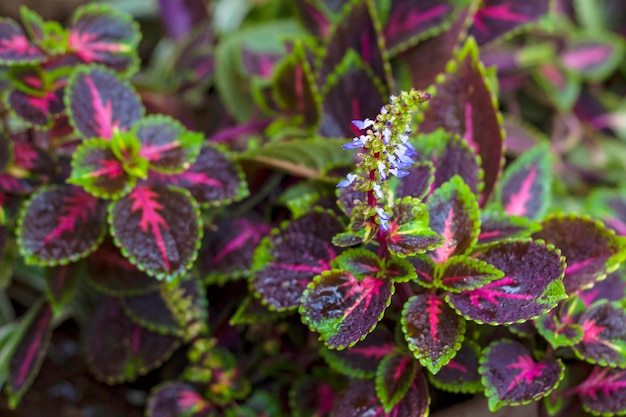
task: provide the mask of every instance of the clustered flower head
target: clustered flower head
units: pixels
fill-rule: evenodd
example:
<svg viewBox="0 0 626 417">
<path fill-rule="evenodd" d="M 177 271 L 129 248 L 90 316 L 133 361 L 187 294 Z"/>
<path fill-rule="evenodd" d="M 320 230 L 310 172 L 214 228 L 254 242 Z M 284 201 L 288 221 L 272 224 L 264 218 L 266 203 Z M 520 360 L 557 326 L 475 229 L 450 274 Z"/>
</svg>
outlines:
<svg viewBox="0 0 626 417">
<path fill-rule="evenodd" d="M 352 121 L 353 125 L 365 132 L 341 148 L 348 150 L 353 149 L 361 149 L 357 156 L 359 160 L 356 171 L 347 175 L 346 179 L 340 182 L 337 187 L 351 187 L 356 190 L 368 193 L 368 202 L 358 202 L 353 212 L 365 218 L 377 216 L 378 223 L 383 230 L 388 230 L 389 213 L 393 203 L 389 198 L 387 187 L 387 182 L 390 176 L 403 177 L 410 173 L 406 170 L 416 162 L 412 158 L 416 156 L 415 149 L 409 139 L 411 133 L 410 124 L 412 115 L 419 105 L 430 98 L 429 94 L 416 90 L 412 90 L 408 92 L 403 91 L 400 95 L 390 97 L 389 104 L 382 107 L 375 120 L 368 119 Z"/>
</svg>

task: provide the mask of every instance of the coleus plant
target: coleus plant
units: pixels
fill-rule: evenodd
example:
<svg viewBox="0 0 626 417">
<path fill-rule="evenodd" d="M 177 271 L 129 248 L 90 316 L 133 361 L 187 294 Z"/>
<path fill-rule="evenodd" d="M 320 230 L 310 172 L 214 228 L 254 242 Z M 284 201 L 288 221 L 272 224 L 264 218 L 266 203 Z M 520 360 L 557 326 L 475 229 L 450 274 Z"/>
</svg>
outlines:
<svg viewBox="0 0 626 417">
<path fill-rule="evenodd" d="M 180 372 L 151 389 L 146 411 L 149 416 L 358 415 L 427 416 L 432 386 L 444 391 L 486 394 L 490 409 L 540 400 L 543 414 L 568 416 L 582 408 L 597 414 L 624 414 L 624 281 L 615 270 L 625 258 L 624 242 L 602 224 L 583 216 L 550 213 L 552 170 L 549 146 L 541 145 L 524 153 L 503 171 L 505 125 L 496 102 L 496 72 L 484 69 L 478 49 L 540 19 L 550 7 L 545 0 L 522 6 L 515 1 L 392 2 L 303 0 L 296 3 L 317 37 L 288 38 L 284 52 L 279 35 L 302 33 L 289 22 L 245 29 L 249 35 L 220 40 L 215 52 L 215 82 L 224 104 L 242 124 L 230 135 L 258 133 L 240 159 L 250 169 L 251 161 L 320 182 L 271 181 L 240 207 L 254 210 L 231 217 L 217 208 L 246 196 L 244 176 L 229 154 L 168 116 L 148 114 L 139 95 L 125 78 L 135 72 L 137 32 L 129 17 L 92 6 L 78 12 L 68 28 L 42 21 L 47 38 L 38 35 L 36 14 L 22 12 L 28 36 L 14 22 L 6 23 L 7 57 L 10 95 L 24 96 L 31 107 L 8 100 L 17 117 L 41 129 L 35 138 L 8 130 L 0 137 L 1 157 L 0 272 L 18 256 L 45 278 L 45 301 L 34 304 L 18 324 L 3 328 L 0 373 L 12 406 L 16 406 L 40 367 L 56 323 L 67 313 L 84 277 L 102 295 L 86 328 L 87 361 L 97 377 L 109 383 L 127 382 L 165 362 L 181 344 L 187 345 Z M 200 30 L 180 56 L 192 74 L 172 87 L 182 90 L 213 75 L 212 36 Z M 60 41 L 89 28 L 116 28 L 116 34 L 74 35 L 86 39 L 82 53 Z M 358 150 L 357 169 L 348 173 L 333 196 L 335 168 L 350 166 L 354 155 L 338 148 Z M 291 186 L 281 197 L 294 219 L 272 206 L 274 190 Z M 260 111 L 273 116 L 273 122 L 253 120 Z M 14 230 L 19 253 L 10 254 Z M 250 292 L 236 280 L 249 276 Z M 15 56 L 17 50 L 34 56 L 31 61 Z M 241 61 L 242 67 L 233 72 L 230 61 Z M 356 136 L 350 143 L 331 139 Z"/>
</svg>

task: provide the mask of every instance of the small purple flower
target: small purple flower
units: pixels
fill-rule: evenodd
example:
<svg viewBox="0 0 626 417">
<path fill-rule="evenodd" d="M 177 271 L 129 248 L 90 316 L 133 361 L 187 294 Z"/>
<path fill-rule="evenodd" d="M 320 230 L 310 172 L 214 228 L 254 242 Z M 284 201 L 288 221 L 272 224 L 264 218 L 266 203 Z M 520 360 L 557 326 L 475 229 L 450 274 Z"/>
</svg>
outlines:
<svg viewBox="0 0 626 417">
<path fill-rule="evenodd" d="M 336 185 L 337 188 L 343 188 L 348 186 L 352 184 L 358 177 L 358 175 L 350 173 L 346 175 L 348 177 Z"/>
<path fill-rule="evenodd" d="M 377 166 L 380 178 L 381 181 L 385 181 L 387 178 L 386 169 L 386 165 L 382 162 L 378 162 L 378 166 Z"/>
<path fill-rule="evenodd" d="M 378 215 L 380 227 L 385 231 L 388 231 L 389 227 L 388 221 L 389 219 L 389 215 L 380 207 L 376 208 L 376 210 Z"/>
<path fill-rule="evenodd" d="M 382 135 L 384 143 L 387 145 L 389 145 L 391 138 L 391 130 L 386 127 L 382 130 Z"/>
<path fill-rule="evenodd" d="M 342 146 L 342 149 L 347 150 L 357 149 L 365 146 L 365 145 L 369 138 L 365 135 L 361 135 L 361 136 L 357 138 L 355 137 L 352 142 L 349 143 Z"/>
<path fill-rule="evenodd" d="M 358 120 L 353 120 L 351 123 L 356 127 L 361 130 L 363 130 L 374 125 L 374 121 L 368 118 L 367 117 L 364 121 Z"/>
<path fill-rule="evenodd" d="M 376 183 L 373 185 L 373 189 L 375 196 L 379 199 L 383 199 L 384 197 L 380 184 Z"/>
</svg>

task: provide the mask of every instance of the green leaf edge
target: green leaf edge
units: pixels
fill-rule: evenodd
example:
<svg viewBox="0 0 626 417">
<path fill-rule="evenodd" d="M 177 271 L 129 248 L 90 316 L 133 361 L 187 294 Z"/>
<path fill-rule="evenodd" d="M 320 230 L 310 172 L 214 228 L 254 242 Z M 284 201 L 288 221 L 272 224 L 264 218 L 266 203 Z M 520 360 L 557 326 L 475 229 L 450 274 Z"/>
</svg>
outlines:
<svg viewBox="0 0 626 417">
<path fill-rule="evenodd" d="M 429 382 L 438 389 L 453 393 L 474 394 L 481 392 L 484 389 L 482 381 L 479 379 L 475 381 L 466 382 L 460 385 L 443 383 L 443 382 L 436 379 L 437 378 L 436 374 L 428 373 Z M 463 342 L 471 346 L 479 360 L 481 356 L 481 350 L 479 345 L 471 340 L 467 339 Z"/>
<path fill-rule="evenodd" d="M 390 397 L 385 385 L 385 366 L 396 356 L 404 357 L 404 355 L 398 353 L 394 353 L 386 356 L 382 359 L 378 365 L 375 378 L 375 388 L 377 396 L 382 405 L 385 413 L 390 413 L 394 407 L 405 395 L 413 383 L 418 370 L 417 364 L 412 358 L 408 358 L 412 369 L 410 372 L 414 375 L 409 379 Z"/>
</svg>

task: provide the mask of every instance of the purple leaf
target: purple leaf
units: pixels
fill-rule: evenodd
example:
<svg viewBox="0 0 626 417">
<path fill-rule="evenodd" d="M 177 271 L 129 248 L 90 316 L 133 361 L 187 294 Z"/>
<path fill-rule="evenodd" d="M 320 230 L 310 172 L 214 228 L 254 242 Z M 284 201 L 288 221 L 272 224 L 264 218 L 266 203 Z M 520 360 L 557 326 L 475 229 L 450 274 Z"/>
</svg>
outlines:
<svg viewBox="0 0 626 417">
<path fill-rule="evenodd" d="M 444 238 L 443 244 L 429 253 L 437 263 L 445 263 L 452 255 L 461 255 L 467 253 L 475 244 L 479 230 L 479 211 L 475 196 L 460 177 L 456 176 L 436 190 L 429 198 L 426 206 L 430 219 L 430 228 Z"/>
<path fill-rule="evenodd" d="M 15 89 L 9 92 L 7 99 L 9 105 L 17 116 L 29 124 L 39 127 L 51 127 L 54 117 L 58 115 L 64 111 L 65 107 L 63 100 L 64 91 L 62 87 L 64 83 L 60 80 L 51 79 L 45 79 L 50 77 L 46 77 L 40 68 L 32 67 L 16 67 L 10 73 L 10 77 Z"/>
<path fill-rule="evenodd" d="M 438 34 L 445 28 L 445 24 L 454 17 L 454 9 L 467 3 L 466 1 L 454 2 L 450 2 L 435 0 L 416 2 L 412 2 L 409 0 L 391 2 L 389 14 L 385 28 L 384 33 L 389 53 L 393 55 L 410 47 L 418 43 L 423 39 Z"/>
<path fill-rule="evenodd" d="M 355 51 L 365 65 L 372 70 L 376 77 L 385 84 L 384 92 L 387 93 L 387 84 L 390 77 L 390 70 L 388 61 L 381 48 L 384 43 L 377 14 L 371 2 L 365 1 L 351 3 L 335 21 L 335 25 L 331 28 L 322 59 L 318 66 L 319 82 L 321 86 L 328 84 L 327 80 L 333 79 L 331 75 L 341 63 L 349 50 Z M 376 110 L 372 115 L 377 114 Z M 363 118 L 355 118 L 361 120 Z"/>
<path fill-rule="evenodd" d="M 539 225 L 530 221 L 526 218 L 514 216 L 510 216 L 505 213 L 499 208 L 493 208 L 481 211 L 480 227 L 481 229 L 478 238 L 478 244 L 485 244 L 504 240 L 512 238 L 519 238 L 528 237 L 534 232 L 540 229 Z"/>
<path fill-rule="evenodd" d="M 428 212 L 422 202 L 416 198 L 406 197 L 401 200 L 397 200 L 393 210 L 393 214 L 389 223 L 389 229 L 387 235 L 387 245 L 391 253 L 401 257 L 423 253 L 440 246 L 443 240 L 441 236 L 429 228 Z"/>
<path fill-rule="evenodd" d="M 559 248 L 566 259 L 567 267 L 563 281 L 567 294 L 592 286 L 594 282 L 601 280 L 610 272 L 616 269 L 626 257 L 626 249 L 622 240 L 618 239 L 611 230 L 607 229 L 598 221 L 594 221 L 586 217 L 581 217 L 573 214 L 566 216 L 556 216 L 550 217 L 543 221 L 541 231 L 534 234 L 533 238 L 543 240 Z"/>
<path fill-rule="evenodd" d="M 116 199 L 128 194 L 135 185 L 136 179 L 125 172 L 123 163 L 117 159 L 110 145 L 110 142 L 103 139 L 94 139 L 81 143 L 72 156 L 72 171 L 68 182 L 82 187 L 83 189 L 96 197 L 108 199 Z"/>
<path fill-rule="evenodd" d="M 75 294 L 77 286 L 82 277 L 84 271 L 80 263 L 74 263 L 56 267 L 46 268 L 45 287 L 46 285 L 46 295 L 54 312 L 54 316 L 58 317 L 63 313 L 66 306 Z"/>
<path fill-rule="evenodd" d="M 16 407 L 36 377 L 46 356 L 52 333 L 53 327 L 52 316 L 52 311 L 49 304 L 44 304 L 38 311 L 26 329 L 23 336 L 17 345 L 10 359 L 8 367 L 9 376 L 6 388 L 9 406 L 12 410 Z"/>
<path fill-rule="evenodd" d="M 508 215 L 528 218 L 532 220 L 539 220 L 544 216 L 549 206 L 550 201 L 552 176 L 550 154 L 548 146 L 537 146 L 531 150 L 527 151 L 507 168 L 501 181 L 496 188 L 496 201 L 500 203 Z"/>
<path fill-rule="evenodd" d="M 353 209 L 355 206 L 355 201 L 367 201 L 367 193 L 362 191 L 355 190 L 351 187 L 340 187 L 336 189 L 337 199 L 337 203 L 339 207 L 346 215 L 350 217 Z"/>
<path fill-rule="evenodd" d="M 68 35 L 68 49 L 83 62 L 90 65 L 100 64 L 112 69 L 125 77 L 132 75 L 138 68 L 137 46 L 141 37 L 138 25 L 129 14 L 123 13 L 102 4 L 92 4 L 78 8 L 73 14 Z"/>
<path fill-rule="evenodd" d="M 578 357 L 588 362 L 605 366 L 626 368 L 626 311 L 618 305 L 606 302 L 601 302 L 584 311 L 578 318 L 577 323 L 582 329 L 582 340 L 577 344 L 573 346 L 574 351 Z"/>
<path fill-rule="evenodd" d="M 479 366 L 480 348 L 476 343 L 466 340 L 454 357 L 446 365 L 441 368 L 437 374 L 429 374 L 429 379 L 434 386 L 442 390 L 457 393 L 476 393 L 482 391 L 484 388 L 481 382 L 480 374 L 478 372 Z"/>
<path fill-rule="evenodd" d="M 198 259 L 198 265 L 206 282 L 222 284 L 229 280 L 237 279 L 248 276 L 252 263 L 253 254 L 261 239 L 270 232 L 269 225 L 258 221 L 245 218 L 224 218 L 216 222 L 216 229 L 205 233 L 203 242 Z"/>
<path fill-rule="evenodd" d="M 393 353 L 383 358 L 378 367 L 376 374 L 375 384 L 376 392 L 385 412 L 389 413 L 404 396 L 412 385 L 417 372 L 417 363 L 409 356 L 397 353 Z"/>
<path fill-rule="evenodd" d="M 376 115 L 380 110 L 381 106 L 385 104 L 384 94 L 380 91 L 381 80 L 366 70 L 362 60 L 352 51 L 348 51 L 344 59 L 335 70 L 323 90 L 322 117 L 319 129 L 322 135 L 328 137 L 353 137 L 355 132 L 347 121 L 352 120 L 360 120 Z"/>
<path fill-rule="evenodd" d="M 419 360 L 420 364 L 428 369 L 431 373 L 435 374 L 452 359 L 461 347 L 465 331 L 465 320 L 457 315 L 455 311 L 444 302 L 441 297 L 432 292 L 411 297 L 405 304 L 402 313 L 402 328 L 406 340 L 415 358 Z"/>
<path fill-rule="evenodd" d="M 320 121 L 321 107 L 321 99 L 310 64 L 308 62 L 302 42 L 296 42 L 290 55 L 278 65 L 273 76 L 273 91 L 275 100 L 287 114 L 293 114 L 304 119 L 304 123 L 305 127 L 310 127 L 315 125 Z"/>
<path fill-rule="evenodd" d="M 455 16 L 449 28 L 437 35 L 427 39 L 421 40 L 414 46 L 398 55 L 400 61 L 410 76 L 413 87 L 419 89 L 425 89 L 435 82 L 437 75 L 445 71 L 446 65 L 453 55 L 458 46 L 459 39 L 464 38 L 468 28 L 471 23 L 471 6 L 466 6 Z"/>
<path fill-rule="evenodd" d="M 521 240 L 493 244 L 483 249 L 477 254 L 479 259 L 485 261 L 505 273 L 504 277 L 476 289 L 457 293 L 447 293 L 446 300 L 456 310 L 466 318 L 480 323 L 501 324 L 509 324 L 536 318 L 544 314 L 556 306 L 565 296 L 562 280 L 565 264 L 559 252 L 551 247 L 541 243 L 528 240 Z"/>
<path fill-rule="evenodd" d="M 75 261 L 88 255 L 95 250 L 104 238 L 106 230 L 105 225 L 105 206 L 104 202 L 86 193 L 77 187 L 71 186 L 45 187 L 32 196 L 25 204 L 20 213 L 17 235 L 20 252 L 26 259 L 28 263 L 36 263 L 41 265 L 52 266 Z"/>
<path fill-rule="evenodd" d="M 120 299 L 120 302 L 125 314 L 134 322 L 146 329 L 164 335 L 171 335 L 182 337 L 184 332 L 179 323 L 173 315 L 166 302 L 159 291 L 141 295 L 127 296 Z M 204 316 L 200 318 L 204 323 L 207 319 L 206 298 L 204 287 L 196 280 L 192 278 L 185 281 L 180 284 L 180 289 L 184 291 L 184 297 L 191 298 L 190 301 L 192 308 L 197 308 Z"/>
<path fill-rule="evenodd" d="M 464 256 L 453 256 L 444 264 L 440 265 L 436 280 L 437 286 L 447 291 L 454 292 L 460 292 L 475 289 L 483 286 L 503 277 L 504 273 L 493 266 L 481 260 Z"/>
<path fill-rule="evenodd" d="M 214 406 L 210 402 L 205 400 L 192 385 L 182 382 L 165 382 L 154 387 L 150 393 L 146 407 L 146 417 L 208 417 L 215 415 L 213 413 Z"/>
<path fill-rule="evenodd" d="M 436 85 L 436 91 L 432 99 L 425 104 L 425 110 L 418 116 L 421 120 L 420 131 L 424 133 L 431 132 L 441 127 L 445 128 L 449 132 L 461 135 L 470 147 L 480 156 L 484 173 L 484 187 L 481 205 L 491 193 L 501 170 L 503 151 L 504 136 L 501 126 L 501 115 L 497 108 L 497 102 L 493 92 L 493 88 L 486 79 L 485 70 L 478 57 L 478 48 L 474 41 L 470 38 L 449 66 L 443 81 Z"/>
<path fill-rule="evenodd" d="M 530 403 L 547 395 L 558 386 L 563 377 L 565 368 L 560 360 L 546 360 L 537 362 L 533 359 L 529 350 L 520 343 L 505 339 L 500 341 L 493 342 L 486 348 L 480 361 L 479 369 L 489 402 L 489 409 L 494 412 L 504 405 L 516 405 Z"/>
<path fill-rule="evenodd" d="M 430 161 L 421 161 L 406 170 L 410 173 L 401 179 L 397 179 L 395 176 L 389 181 L 395 185 L 395 198 L 402 198 L 407 196 L 419 199 L 424 199 L 433 186 L 435 169 L 433 165 Z M 360 201 L 365 201 L 362 197 Z"/>
<path fill-rule="evenodd" d="M 435 178 L 431 190 L 437 189 L 456 175 L 460 176 L 474 194 L 481 192 L 483 188 L 483 172 L 480 166 L 480 160 L 476 154 L 475 149 L 469 146 L 466 141 L 457 135 L 447 135 L 447 140 L 444 150 L 435 158 Z"/>
<path fill-rule="evenodd" d="M 160 187 L 136 187 L 129 195 L 113 202 L 109 207 L 109 221 L 115 244 L 121 248 L 123 254 L 135 265 L 149 275 L 161 279 L 173 280 L 185 274 L 196 258 L 202 234 L 202 225 L 197 204 L 186 190 Z"/>
<path fill-rule="evenodd" d="M 200 152 L 204 136 L 200 133 L 187 131 L 179 122 L 167 116 L 161 115 L 151 115 L 141 119 L 133 127 L 133 133 L 139 140 L 141 144 L 139 155 L 149 162 L 150 169 L 167 174 L 179 173 L 189 168 L 196 160 Z"/>
<path fill-rule="evenodd" d="M 556 348 L 564 346 L 571 346 L 580 342 L 583 337 L 583 331 L 580 325 L 577 324 L 577 320 L 580 315 L 585 309 L 585 305 L 582 299 L 576 296 L 571 296 L 558 307 L 547 314 L 535 320 L 534 325 L 537 330 L 548 342 L 552 347 Z"/>
<path fill-rule="evenodd" d="M 522 2 L 511 0 L 485 0 L 480 8 L 476 13 L 473 26 L 470 33 L 477 41 L 481 45 L 494 40 L 527 24 L 537 21 L 549 12 L 549 1 L 545 0 L 533 0 Z"/>
<path fill-rule="evenodd" d="M 163 175 L 156 172 L 150 172 L 150 179 L 157 184 L 168 185 L 174 185 L 188 190 L 197 202 L 204 208 L 222 205 L 241 200 L 249 194 L 244 175 L 239 165 L 232 161 L 225 151 L 215 145 L 205 145 L 194 163 L 186 170 L 180 173 L 171 175 Z"/>
<path fill-rule="evenodd" d="M 325 38 L 328 34 L 330 23 L 329 19 L 317 4 L 314 5 L 310 0 L 297 0 L 293 2 L 295 7 L 297 8 L 297 14 L 306 28 L 312 33 L 319 38 Z"/>
<path fill-rule="evenodd" d="M 37 43 L 41 42 L 44 38 L 45 28 L 45 22 L 41 16 L 34 11 L 25 6 L 20 8 L 20 13 L 23 25 L 26 31 L 33 41 Z"/>
<path fill-rule="evenodd" d="M 392 281 L 379 279 L 368 276 L 358 279 L 351 273 L 339 270 L 322 271 L 307 287 L 302 296 L 301 305 L 299 309 L 303 321 L 311 330 L 319 332 L 321 337 L 329 348 L 338 349 L 352 346 L 371 332 L 382 317 L 386 308 L 389 304 L 394 290 Z"/>
<path fill-rule="evenodd" d="M 393 339 L 393 335 L 384 326 L 378 325 L 375 330 L 366 337 L 363 341 L 359 342 L 353 347 L 342 350 L 332 350 L 325 347 L 320 347 L 320 353 L 332 369 L 351 377 L 368 379 L 374 377 L 379 364 L 382 359 L 396 351 L 396 345 Z"/>
<path fill-rule="evenodd" d="M 5 171 L 5 170 L 13 160 L 13 154 L 14 152 L 13 147 L 13 143 L 9 137 L 7 132 L 2 131 L 0 134 L 0 173 Z"/>
<path fill-rule="evenodd" d="M 86 347 L 88 364 L 97 378 L 112 384 L 134 380 L 138 375 L 142 375 L 159 366 L 172 355 L 179 345 L 179 340 L 171 336 L 164 336 L 151 332 L 132 322 L 123 312 L 116 298 L 105 297 L 101 300 L 88 328 Z"/>
<path fill-rule="evenodd" d="M 31 64 L 45 60 L 45 54 L 37 47 L 31 43 L 22 29 L 16 22 L 8 18 L 0 18 L 0 65 L 6 65 Z"/>
<path fill-rule="evenodd" d="M 595 366 L 588 378 L 579 385 L 576 390 L 580 397 L 585 409 L 595 415 L 622 415 L 626 410 L 626 370 L 622 369 L 615 369 Z"/>
<path fill-rule="evenodd" d="M 330 268 L 329 262 L 337 256 L 335 250 L 329 242 L 333 236 L 344 229 L 335 216 L 323 211 L 315 211 L 291 222 L 262 241 L 254 255 L 252 286 L 262 300 L 270 309 L 280 311 L 294 308 L 298 306 L 302 293 L 315 276 Z"/>
<path fill-rule="evenodd" d="M 327 417 L 332 407 L 332 405 L 337 395 L 335 391 L 330 385 L 328 380 L 322 380 L 320 381 L 316 378 L 305 376 L 297 380 L 293 385 L 289 392 L 289 402 L 293 417 Z"/>
<path fill-rule="evenodd" d="M 144 109 L 137 95 L 128 83 L 119 79 L 112 73 L 100 67 L 91 67 L 81 66 L 74 72 L 67 85 L 65 98 L 66 106 L 69 110 L 70 122 L 84 139 L 96 138 L 111 139 L 115 130 L 128 131 L 143 115 Z"/>
<path fill-rule="evenodd" d="M 94 254 L 87 259 L 87 278 L 94 288 L 103 293 L 114 296 L 125 296 L 143 294 L 158 290 L 160 282 L 140 271 L 125 258 L 121 254 L 117 248 L 107 239 L 98 249 Z"/>
<path fill-rule="evenodd" d="M 534 127 L 516 117 L 508 115 L 503 118 L 503 126 L 506 133 L 506 141 L 505 146 L 507 153 L 519 156 L 520 155 L 537 145 L 547 141 L 546 137 Z"/>
</svg>

